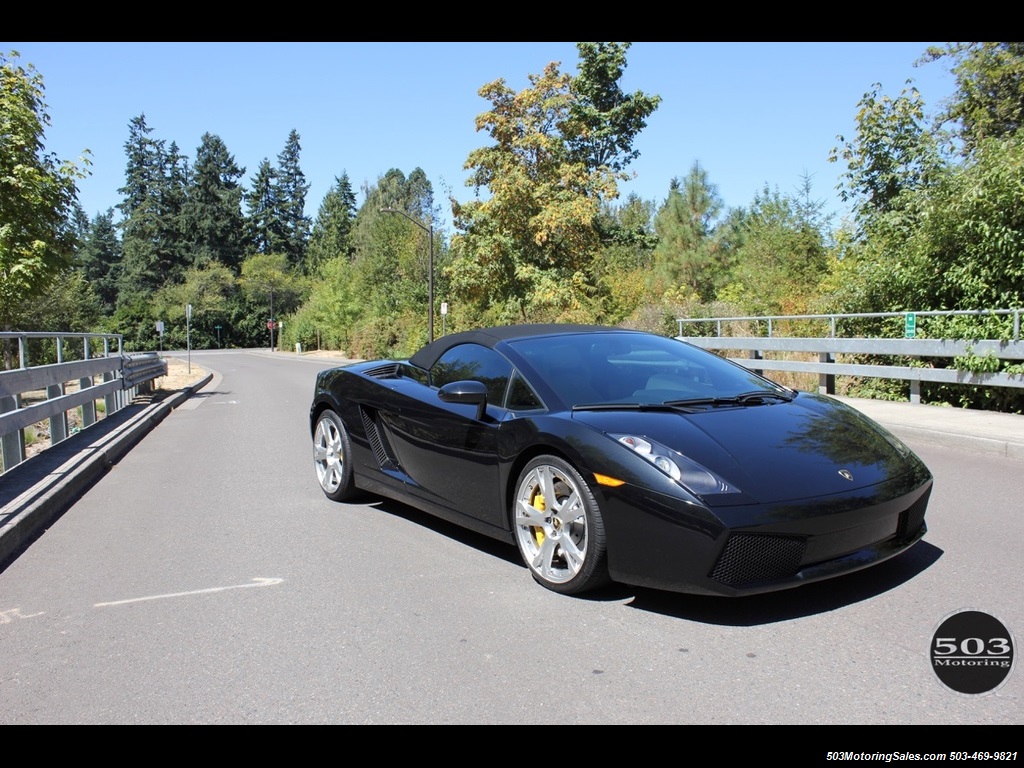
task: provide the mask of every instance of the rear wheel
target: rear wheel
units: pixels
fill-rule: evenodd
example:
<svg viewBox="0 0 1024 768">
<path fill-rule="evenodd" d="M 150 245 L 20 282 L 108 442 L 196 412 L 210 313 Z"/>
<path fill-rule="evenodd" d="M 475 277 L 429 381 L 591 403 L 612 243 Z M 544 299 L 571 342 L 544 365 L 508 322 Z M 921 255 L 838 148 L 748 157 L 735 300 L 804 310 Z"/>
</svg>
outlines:
<svg viewBox="0 0 1024 768">
<path fill-rule="evenodd" d="M 314 462 L 319 484 L 326 496 L 335 501 L 342 501 L 352 496 L 355 490 L 351 462 L 351 445 L 348 433 L 340 417 L 333 410 L 326 410 L 319 416 L 314 433 Z"/>
<path fill-rule="evenodd" d="M 578 594 L 608 582 L 605 535 L 601 513 L 597 501 L 583 477 L 569 463 L 558 457 L 547 455 L 535 458 L 524 468 L 519 478 L 514 499 L 513 522 L 516 541 L 522 557 L 535 579 L 548 589 L 565 594 Z"/>
</svg>

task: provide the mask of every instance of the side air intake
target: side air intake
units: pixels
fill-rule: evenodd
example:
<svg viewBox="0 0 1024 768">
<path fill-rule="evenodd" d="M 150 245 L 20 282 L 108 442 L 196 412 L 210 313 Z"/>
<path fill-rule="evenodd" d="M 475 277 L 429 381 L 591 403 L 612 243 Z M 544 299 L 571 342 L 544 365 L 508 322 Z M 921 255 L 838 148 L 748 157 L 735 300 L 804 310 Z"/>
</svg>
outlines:
<svg viewBox="0 0 1024 768">
<path fill-rule="evenodd" d="M 365 432 L 372 451 L 379 465 L 385 469 L 398 469 L 398 462 L 393 450 L 379 423 L 379 415 L 361 406 L 360 412 Z"/>
</svg>

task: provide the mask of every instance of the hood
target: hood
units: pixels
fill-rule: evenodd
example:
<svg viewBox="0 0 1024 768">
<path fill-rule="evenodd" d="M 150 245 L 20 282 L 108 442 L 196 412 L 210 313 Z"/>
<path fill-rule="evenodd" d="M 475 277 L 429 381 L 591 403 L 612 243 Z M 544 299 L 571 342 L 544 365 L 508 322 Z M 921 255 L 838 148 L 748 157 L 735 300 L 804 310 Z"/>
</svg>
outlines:
<svg viewBox="0 0 1024 768">
<path fill-rule="evenodd" d="M 715 407 L 693 413 L 681 411 L 576 411 L 572 417 L 606 433 L 632 434 L 657 441 L 712 470 L 761 503 L 773 503 L 847 492 L 876 485 L 914 470 L 920 460 L 887 430 L 846 404 L 822 395 L 801 392 L 791 402 Z"/>
</svg>

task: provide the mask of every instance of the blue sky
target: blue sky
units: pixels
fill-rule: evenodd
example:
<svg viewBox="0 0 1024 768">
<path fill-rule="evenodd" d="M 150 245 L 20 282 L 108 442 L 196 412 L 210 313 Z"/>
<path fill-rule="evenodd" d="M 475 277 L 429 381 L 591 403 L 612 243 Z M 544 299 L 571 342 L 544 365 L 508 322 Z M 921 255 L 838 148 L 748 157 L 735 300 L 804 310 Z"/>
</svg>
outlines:
<svg viewBox="0 0 1024 768">
<path fill-rule="evenodd" d="M 475 117 L 491 105 L 477 94 L 482 85 L 499 78 L 519 91 L 552 60 L 574 74 L 579 57 L 574 42 L 412 42 L 260 43 L 4 42 L 0 52 L 18 51 L 21 65 L 33 65 L 43 78 L 51 122 L 44 147 L 61 159 L 76 160 L 85 148 L 91 151 L 91 176 L 79 183 L 79 199 L 90 218 L 120 202 L 129 120 L 143 113 L 155 139 L 172 140 L 191 161 L 204 133 L 218 134 L 245 174 L 241 182 L 248 188 L 263 158 L 275 164 L 292 128 L 300 135 L 300 164 L 310 186 L 305 213 L 315 218 L 323 197 L 341 174 L 347 173 L 361 205 L 363 188 L 391 169 L 424 169 L 440 202 L 452 195 L 463 202 L 472 196 L 463 165 L 470 151 L 487 143 L 488 136 L 475 130 Z M 955 85 L 946 60 L 914 67 L 930 42 L 634 42 L 629 51 L 621 88 L 661 96 L 663 101 L 633 145 L 642 154 L 630 167 L 636 178 L 622 186 L 622 199 L 632 192 L 661 204 L 673 178 L 682 178 L 699 161 L 727 208 L 747 206 L 766 185 L 785 194 L 798 192 L 805 175 L 811 179 L 812 195 L 839 217 L 845 212 L 834 189 L 844 168 L 827 160 L 839 134 L 853 138 L 858 101 L 876 83 L 895 98 L 911 78 L 932 113 L 953 93 Z"/>
</svg>

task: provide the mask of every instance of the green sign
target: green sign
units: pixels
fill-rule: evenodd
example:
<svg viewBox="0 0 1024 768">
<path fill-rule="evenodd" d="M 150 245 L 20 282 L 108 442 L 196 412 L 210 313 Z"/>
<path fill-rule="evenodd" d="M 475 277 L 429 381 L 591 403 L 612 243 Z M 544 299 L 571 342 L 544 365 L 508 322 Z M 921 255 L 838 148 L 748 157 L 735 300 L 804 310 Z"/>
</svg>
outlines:
<svg viewBox="0 0 1024 768">
<path fill-rule="evenodd" d="M 905 318 L 905 338 L 914 338 L 916 331 L 916 315 L 913 313 L 906 313 Z"/>
</svg>

